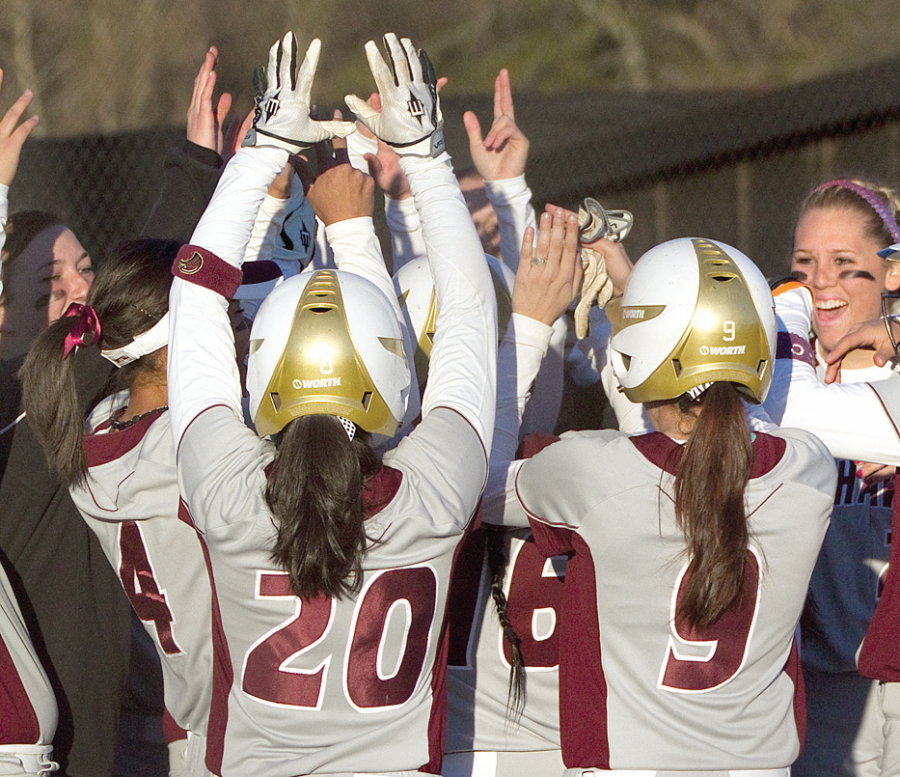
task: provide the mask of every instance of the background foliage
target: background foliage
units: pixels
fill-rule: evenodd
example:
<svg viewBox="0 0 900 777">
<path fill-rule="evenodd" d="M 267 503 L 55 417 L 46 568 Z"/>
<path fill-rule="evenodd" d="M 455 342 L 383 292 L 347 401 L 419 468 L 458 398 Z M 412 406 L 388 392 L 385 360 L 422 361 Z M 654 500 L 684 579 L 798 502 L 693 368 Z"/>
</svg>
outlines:
<svg viewBox="0 0 900 777">
<path fill-rule="evenodd" d="M 220 47 L 220 86 L 234 93 L 239 110 L 249 110 L 252 67 L 263 63 L 269 44 L 291 27 L 305 45 L 312 36 L 322 37 L 324 49 L 315 95 L 324 105 L 339 106 L 346 91 L 368 91 L 373 87 L 362 50 L 363 42 L 390 30 L 412 37 L 450 78 L 447 95 L 489 92 L 498 68 L 509 66 L 517 92 L 767 89 L 865 65 L 895 54 L 900 31 L 897 0 L 590 0 L 377 0 L 116 0 L 2 0 L 0 20 L 0 64 L 6 73 L 0 108 L 4 109 L 26 86 L 36 93 L 35 110 L 42 118 L 37 132 L 45 137 L 101 133 L 183 123 L 191 82 L 209 44 Z"/>
</svg>

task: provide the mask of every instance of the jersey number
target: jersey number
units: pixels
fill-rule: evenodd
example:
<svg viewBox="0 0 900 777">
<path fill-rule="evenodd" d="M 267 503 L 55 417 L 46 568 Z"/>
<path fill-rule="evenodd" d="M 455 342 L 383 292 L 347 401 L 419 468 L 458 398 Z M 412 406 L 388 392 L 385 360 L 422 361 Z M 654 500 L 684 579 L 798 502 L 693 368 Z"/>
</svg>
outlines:
<svg viewBox="0 0 900 777">
<path fill-rule="evenodd" d="M 167 655 L 181 654 L 182 650 L 175 640 L 173 628 L 174 618 L 169 608 L 164 590 L 160 592 L 150 561 L 139 525 L 135 522 L 122 522 L 120 526 L 119 538 L 120 554 L 119 576 L 127 596 L 136 614 L 141 621 L 154 624 L 160 646 Z"/>
<path fill-rule="evenodd" d="M 361 593 L 356 604 L 345 661 L 344 688 L 349 701 L 360 710 L 401 706 L 412 697 L 423 670 L 436 611 L 437 583 L 433 570 L 429 566 L 385 571 L 371 579 Z M 257 597 L 296 601 L 295 614 L 252 646 L 245 657 L 242 685 L 243 692 L 260 700 L 280 705 L 317 709 L 321 706 L 332 653 L 312 660 L 311 655 L 332 628 L 335 602 L 323 596 L 312 599 L 298 599 L 292 592 L 286 572 L 259 572 Z M 388 658 L 384 653 L 386 635 L 401 633 L 399 654 Z M 299 659 L 307 655 L 307 666 Z"/>
<path fill-rule="evenodd" d="M 544 558 L 532 540 L 524 541 L 512 538 L 506 591 L 509 621 L 520 640 L 523 663 L 526 668 L 552 668 L 558 665 L 558 614 L 561 610 L 565 572 L 565 557 Z M 478 607 L 474 600 L 478 594 L 477 580 L 474 585 L 460 584 L 453 589 L 450 611 L 472 613 L 463 629 L 452 629 L 448 664 L 455 667 L 471 667 L 467 656 L 474 624 L 472 620 L 478 616 Z M 479 561 L 483 556 L 483 544 L 469 538 L 472 555 L 458 558 L 457 563 Z M 511 648 L 500 630 L 500 638 L 504 660 L 509 665 L 512 659 Z M 473 599 L 467 606 L 460 600 L 464 597 Z M 493 607 L 489 598 L 485 606 Z"/>
<path fill-rule="evenodd" d="M 681 623 L 678 609 L 682 593 L 687 581 L 687 564 L 676 582 L 677 592 L 671 614 L 672 634 L 670 634 L 666 658 L 660 672 L 659 687 L 668 691 L 685 693 L 710 691 L 725 684 L 737 675 L 743 664 L 751 636 L 758 606 L 760 579 L 759 560 L 753 551 L 747 550 L 744 568 L 746 596 L 740 604 L 729 609 L 712 625 L 699 632 Z"/>
</svg>

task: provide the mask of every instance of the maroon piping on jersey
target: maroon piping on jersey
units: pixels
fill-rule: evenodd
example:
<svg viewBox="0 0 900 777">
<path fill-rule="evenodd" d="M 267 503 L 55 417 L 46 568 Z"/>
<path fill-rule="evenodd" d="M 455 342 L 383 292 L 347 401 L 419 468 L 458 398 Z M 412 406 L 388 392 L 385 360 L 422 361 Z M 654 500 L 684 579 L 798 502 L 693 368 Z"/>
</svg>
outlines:
<svg viewBox="0 0 900 777">
<path fill-rule="evenodd" d="M 227 640 L 224 630 L 210 555 L 205 541 L 198 535 L 200 539 L 211 587 L 212 609 L 211 616 L 213 651 L 213 686 L 208 725 L 208 735 L 205 762 L 208 769 L 215 775 L 221 775 L 224 755 L 225 737 L 228 719 L 228 701 L 234 680 L 233 672 Z"/>
<path fill-rule="evenodd" d="M 180 249 L 172 266 L 172 274 L 176 277 L 219 293 L 228 300 L 232 299 L 242 282 L 242 272 L 209 251 L 199 246 L 187 244 Z"/>
<path fill-rule="evenodd" d="M 559 657 L 560 738 L 563 761 L 568 768 L 593 768 L 609 769 L 610 757 L 607 707 L 608 689 L 603 668 L 597 601 L 597 584 L 593 558 L 589 546 L 574 530 L 530 520 L 535 542 L 543 556 L 551 556 L 574 551 L 567 561 L 565 594 L 559 619 Z"/>
<path fill-rule="evenodd" d="M 659 431 L 647 434 L 631 437 L 630 440 L 640 453 L 653 464 L 673 476 L 683 455 L 684 447 Z M 752 444 L 753 452 L 753 462 L 750 475 L 751 479 L 759 478 L 771 472 L 782 459 L 787 447 L 786 441 L 782 438 L 762 433 L 756 433 Z"/>
<path fill-rule="evenodd" d="M 159 409 L 127 428 L 114 433 L 94 433 L 83 438 L 83 444 L 88 466 L 93 467 L 105 465 L 120 458 L 130 451 L 140 443 L 152 424 L 167 411 Z M 110 424 L 107 420 L 98 428 L 98 432 L 106 430 Z"/>
</svg>

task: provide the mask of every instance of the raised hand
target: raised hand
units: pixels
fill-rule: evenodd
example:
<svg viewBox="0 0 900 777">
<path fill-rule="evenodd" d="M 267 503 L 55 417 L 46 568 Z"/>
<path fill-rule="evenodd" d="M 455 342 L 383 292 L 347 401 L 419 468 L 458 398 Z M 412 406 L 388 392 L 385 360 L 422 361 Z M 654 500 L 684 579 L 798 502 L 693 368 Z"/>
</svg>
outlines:
<svg viewBox="0 0 900 777">
<path fill-rule="evenodd" d="M 306 192 L 306 197 L 318 217 L 326 226 L 339 221 L 366 216 L 372 217 L 374 206 L 374 195 L 375 187 L 373 179 L 349 164 L 346 148 L 346 140 L 334 139 L 332 154 L 326 158 L 324 145 L 317 147 L 319 174 Z"/>
<path fill-rule="evenodd" d="M 582 278 L 582 270 L 578 255 L 578 215 L 560 208 L 555 208 L 552 213 L 546 212 L 541 216 L 537 244 L 534 246 L 534 230 L 530 227 L 525 230 L 520 260 L 512 297 L 512 312 L 530 317 L 550 326 L 564 313 L 577 294 Z"/>
<path fill-rule="evenodd" d="M 34 116 L 19 124 L 20 119 L 33 98 L 33 93 L 27 89 L 10 108 L 0 122 L 0 184 L 9 186 L 13 181 L 18 166 L 21 150 L 26 139 L 38 124 L 38 117 Z M 0 69 L 0 84 L 2 84 L 3 71 Z"/>
<path fill-rule="evenodd" d="M 354 123 L 339 121 L 315 121 L 310 116 L 310 102 L 312 85 L 322 44 L 318 39 L 312 40 L 298 73 L 296 68 L 297 44 L 292 32 L 288 32 L 282 40 L 272 46 L 265 75 L 259 68 L 256 73 L 257 101 L 253 123 L 243 142 L 243 146 L 275 147 L 285 149 L 294 155 L 320 141 L 336 137 L 344 137 L 355 131 Z"/>
<path fill-rule="evenodd" d="M 480 121 L 473 111 L 465 112 L 463 118 L 469 141 L 471 155 L 475 166 L 481 176 L 486 180 L 491 181 L 515 178 L 524 173 L 530 142 L 515 122 L 514 107 L 508 71 L 504 67 L 495 80 L 494 91 L 494 119 L 488 134 L 482 138 Z"/>
<path fill-rule="evenodd" d="M 850 328 L 825 358 L 828 364 L 825 380 L 826 384 L 839 380 L 841 360 L 851 351 L 857 349 L 874 350 L 873 361 L 878 367 L 883 366 L 897 355 L 893 343 L 900 340 L 900 323 L 889 317 L 888 319 L 877 319 L 872 321 L 859 323 Z M 893 327 L 893 337 L 887 327 Z"/>
<path fill-rule="evenodd" d="M 187 113 L 187 140 L 222 155 L 224 146 L 223 131 L 224 122 L 232 104 L 232 95 L 226 92 L 221 94 L 214 110 L 213 95 L 217 76 L 215 70 L 218 54 L 217 48 L 213 45 L 206 54 L 202 65 L 195 79 L 191 101 Z"/>
<path fill-rule="evenodd" d="M 372 131 L 375 136 L 394 148 L 399 155 L 434 157 L 444 151 L 443 122 L 437 91 L 437 81 L 432 64 L 423 51 L 417 52 L 408 38 L 399 40 L 395 34 L 389 33 L 383 38 L 390 60 L 390 68 L 375 43 L 370 40 L 366 45 L 366 55 L 382 102 L 380 111 L 355 95 L 347 95 L 344 100 L 360 121 Z"/>
</svg>

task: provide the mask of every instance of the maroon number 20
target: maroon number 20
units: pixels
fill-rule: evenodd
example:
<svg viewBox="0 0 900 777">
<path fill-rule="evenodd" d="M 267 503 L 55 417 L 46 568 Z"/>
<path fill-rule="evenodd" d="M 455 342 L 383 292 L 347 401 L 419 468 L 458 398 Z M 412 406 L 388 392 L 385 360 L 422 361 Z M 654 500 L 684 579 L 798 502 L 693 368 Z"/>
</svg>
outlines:
<svg viewBox="0 0 900 777">
<path fill-rule="evenodd" d="M 357 600 L 345 661 L 344 688 L 350 702 L 359 709 L 387 708 L 402 705 L 412 697 L 424 667 L 437 605 L 437 582 L 434 571 L 428 566 L 383 571 L 370 580 Z M 242 691 L 255 698 L 279 705 L 317 709 L 321 706 L 327 673 L 333 658 L 331 653 L 310 662 L 312 666 L 302 666 L 301 656 L 310 656 L 333 627 L 335 602 L 323 596 L 301 600 L 294 597 L 284 572 L 261 572 L 258 576 L 258 598 L 292 599 L 298 603 L 295 615 L 259 640 L 246 654 L 242 682 Z M 389 620 L 397 609 L 405 611 L 405 641 L 396 669 L 383 677 L 379 664 L 380 648 Z"/>
</svg>

